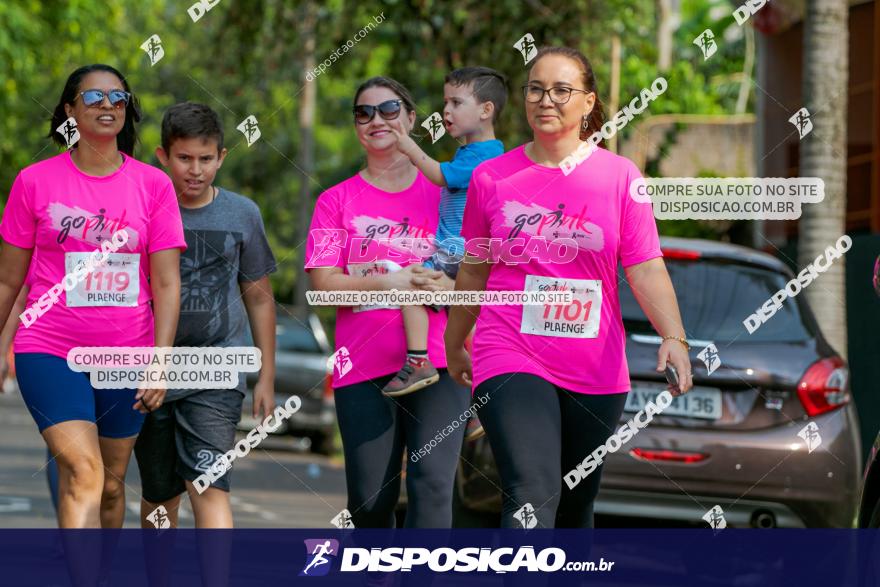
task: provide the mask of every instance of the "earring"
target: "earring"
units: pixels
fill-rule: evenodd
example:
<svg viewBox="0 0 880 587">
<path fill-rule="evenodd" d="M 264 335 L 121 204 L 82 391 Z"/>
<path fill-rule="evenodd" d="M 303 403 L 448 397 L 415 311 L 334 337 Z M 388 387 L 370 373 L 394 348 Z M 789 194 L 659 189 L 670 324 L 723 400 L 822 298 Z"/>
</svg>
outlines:
<svg viewBox="0 0 880 587">
<path fill-rule="evenodd" d="M 582 124 L 580 130 L 579 137 L 581 141 L 587 141 L 589 137 L 589 113 L 585 113 L 582 118 Z"/>
</svg>

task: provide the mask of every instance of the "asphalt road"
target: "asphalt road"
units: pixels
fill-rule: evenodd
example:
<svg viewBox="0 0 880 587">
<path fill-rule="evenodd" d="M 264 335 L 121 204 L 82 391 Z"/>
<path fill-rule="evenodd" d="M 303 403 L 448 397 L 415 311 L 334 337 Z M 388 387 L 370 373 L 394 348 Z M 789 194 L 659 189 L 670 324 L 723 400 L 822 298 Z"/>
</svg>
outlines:
<svg viewBox="0 0 880 587">
<path fill-rule="evenodd" d="M 346 496 L 343 466 L 324 457 L 297 450 L 293 439 L 269 437 L 244 459 L 237 459 L 233 473 L 231 499 L 235 526 L 242 528 L 264 528 L 331 527 L 330 520 L 345 507 Z M 17 391 L 0 394 L 0 522 L 0 528 L 46 528 L 57 527 L 46 479 L 46 447 Z M 125 480 L 127 506 L 125 527 L 139 528 L 140 479 L 133 457 Z M 193 527 L 193 518 L 185 498 L 180 513 L 182 527 Z"/>
</svg>

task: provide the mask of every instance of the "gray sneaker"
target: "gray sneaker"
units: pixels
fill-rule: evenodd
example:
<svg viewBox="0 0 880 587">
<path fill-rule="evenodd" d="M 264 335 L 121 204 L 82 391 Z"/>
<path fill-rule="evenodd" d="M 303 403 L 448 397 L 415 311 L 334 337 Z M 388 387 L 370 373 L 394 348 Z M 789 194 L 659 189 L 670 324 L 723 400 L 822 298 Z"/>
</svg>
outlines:
<svg viewBox="0 0 880 587">
<path fill-rule="evenodd" d="M 435 383 L 439 380 L 439 374 L 429 359 L 415 359 L 409 356 L 406 362 L 400 370 L 383 389 L 382 393 L 387 396 L 394 397 L 405 395 L 419 390 Z"/>
</svg>

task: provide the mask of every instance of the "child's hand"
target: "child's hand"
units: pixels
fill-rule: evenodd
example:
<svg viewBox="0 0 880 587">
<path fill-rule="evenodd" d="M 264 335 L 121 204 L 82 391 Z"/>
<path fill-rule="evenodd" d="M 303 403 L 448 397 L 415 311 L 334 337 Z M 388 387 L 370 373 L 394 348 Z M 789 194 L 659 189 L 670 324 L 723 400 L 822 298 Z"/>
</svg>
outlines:
<svg viewBox="0 0 880 587">
<path fill-rule="evenodd" d="M 396 119 L 388 121 L 390 130 L 397 140 L 397 149 L 411 158 L 418 151 L 418 146 L 405 129 L 402 122 L 402 118 L 400 116 Z"/>
</svg>

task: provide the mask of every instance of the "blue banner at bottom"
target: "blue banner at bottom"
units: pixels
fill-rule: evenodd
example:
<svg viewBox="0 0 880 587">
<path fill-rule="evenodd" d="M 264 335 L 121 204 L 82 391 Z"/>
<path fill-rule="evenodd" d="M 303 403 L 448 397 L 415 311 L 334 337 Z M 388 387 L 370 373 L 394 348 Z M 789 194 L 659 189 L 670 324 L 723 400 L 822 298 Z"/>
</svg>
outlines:
<svg viewBox="0 0 880 587">
<path fill-rule="evenodd" d="M 80 587 L 253 586 L 321 585 L 432 586 L 551 585 L 694 586 L 880 586 L 880 534 L 873 530 L 633 530 L 339 530 L 335 529 L 291 530 L 131 530 L 0 530 L 0 586 Z"/>
</svg>

